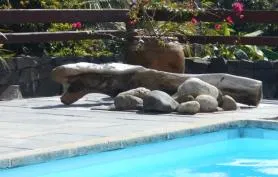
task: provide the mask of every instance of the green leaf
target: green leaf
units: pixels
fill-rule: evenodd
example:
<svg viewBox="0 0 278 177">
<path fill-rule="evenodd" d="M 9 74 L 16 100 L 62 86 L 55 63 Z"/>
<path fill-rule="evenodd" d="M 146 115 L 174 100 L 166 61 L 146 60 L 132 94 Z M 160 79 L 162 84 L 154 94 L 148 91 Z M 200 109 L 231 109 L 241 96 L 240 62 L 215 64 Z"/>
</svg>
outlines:
<svg viewBox="0 0 278 177">
<path fill-rule="evenodd" d="M 264 48 L 262 49 L 261 49 L 266 57 L 270 60 L 277 60 L 278 58 L 278 53 L 273 51 L 269 49 Z"/>
<path fill-rule="evenodd" d="M 225 24 L 224 22 L 223 27 L 224 36 L 230 36 L 230 30 L 226 22 Z"/>
</svg>

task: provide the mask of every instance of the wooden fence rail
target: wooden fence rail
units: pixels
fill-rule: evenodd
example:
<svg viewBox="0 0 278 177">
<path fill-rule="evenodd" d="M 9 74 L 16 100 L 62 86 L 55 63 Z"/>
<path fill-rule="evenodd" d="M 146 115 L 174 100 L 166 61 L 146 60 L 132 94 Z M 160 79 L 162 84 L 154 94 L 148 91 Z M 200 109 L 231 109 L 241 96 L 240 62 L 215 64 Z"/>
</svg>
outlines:
<svg viewBox="0 0 278 177">
<path fill-rule="evenodd" d="M 199 11 L 196 16 L 194 16 L 197 20 L 205 22 L 218 22 L 223 21 L 223 18 L 230 16 L 234 19 L 235 23 L 239 24 L 244 23 L 261 23 L 274 24 L 278 24 L 278 11 L 255 11 L 247 10 L 242 13 L 243 16 L 244 14 L 244 18 L 240 19 L 233 11 L 229 10 L 208 10 L 206 11 Z M 177 15 L 176 16 L 174 12 L 160 11 L 156 11 L 155 14 L 155 20 L 160 21 L 174 21 L 178 22 L 189 21 L 192 19 L 193 15 L 187 15 L 181 16 L 183 15 Z"/>
<path fill-rule="evenodd" d="M 128 9 L 100 10 L 69 9 L 61 9 L 57 10 L 51 9 L 46 10 L 44 9 L 15 9 L 11 10 L 0 10 L 0 24 L 11 24 L 34 23 L 48 23 L 83 22 L 93 23 L 110 22 L 128 22 Z M 127 31 L 109 30 L 100 30 L 95 32 L 85 31 L 71 31 L 49 32 L 4 33 L 6 38 L 0 36 L 0 43 L 5 43 L 9 44 L 14 43 L 35 43 L 55 41 L 80 40 L 87 39 L 113 39 L 116 37 L 126 38 Z M 206 22 L 218 22 L 223 20 L 223 17 L 232 16 L 237 24 L 246 23 L 265 23 L 278 24 L 278 11 L 243 11 L 244 19 L 239 19 L 235 14 L 235 13 L 229 10 L 212 10 L 208 11 L 201 11 L 195 16 L 198 20 Z M 217 36 L 177 36 L 181 42 L 187 42 L 205 44 L 211 43 L 228 44 L 240 44 L 259 45 L 278 46 L 278 37 L 258 36 L 260 37 Z M 193 15 L 181 15 L 173 14 L 173 12 L 161 11 L 156 11 L 154 16 L 156 21 L 174 21 L 179 22 L 190 21 Z"/>
<path fill-rule="evenodd" d="M 5 33 L 5 37 L 1 36 L 0 37 L 0 43 L 12 44 L 13 43 L 39 43 L 44 42 L 63 41 L 74 40 L 95 39 L 114 39 L 117 37 L 124 38 L 126 35 L 126 31 L 114 30 L 99 30 L 94 32 L 90 31 L 73 31 L 53 32 L 42 32 L 22 33 Z"/>
<path fill-rule="evenodd" d="M 88 10 L 84 9 L 11 9 L 9 10 L 0 10 L 0 24 L 11 24 L 34 23 L 51 23 L 74 22 L 88 22 L 92 23 L 101 22 L 127 22 L 129 9 Z M 232 16 L 234 17 L 236 23 L 261 23 L 278 24 L 278 11 L 243 11 L 244 19 L 239 19 L 233 11 L 229 10 L 208 10 L 206 11 L 199 11 L 195 17 L 200 21 L 209 22 L 218 22 L 223 20 L 223 17 Z M 179 22 L 186 21 L 191 21 L 192 15 L 188 15 L 182 16 L 169 11 L 161 11 L 155 11 L 155 20 L 162 21 L 175 21 Z"/>
<path fill-rule="evenodd" d="M 269 36 L 251 37 L 247 37 L 229 36 L 178 36 L 180 42 L 184 43 L 187 42 L 191 43 L 208 44 L 223 44 L 238 45 L 240 44 L 245 45 L 249 45 L 268 46 L 278 46 L 278 37 L 274 36 Z"/>
<path fill-rule="evenodd" d="M 95 10 L 73 9 L 15 9 L 13 10 L 0 10 L 0 24 L 11 24 L 34 23 L 50 23 L 83 22 L 97 23 L 98 22 L 127 22 L 128 18 L 127 14 L 128 10 L 127 9 L 105 10 Z"/>
<path fill-rule="evenodd" d="M 0 43 L 12 44 L 13 43 L 38 43 L 45 42 L 64 41 L 73 40 L 96 39 L 109 39 L 113 40 L 119 38 L 126 38 L 126 31 L 114 30 L 101 30 L 93 32 L 87 31 L 74 31 L 54 32 L 50 32 L 16 33 L 5 33 L 6 39 L 0 35 Z M 246 45 L 257 45 L 278 46 L 278 37 L 269 36 L 253 37 L 249 37 L 227 36 L 185 36 L 177 35 L 177 37 L 182 44 L 187 42 L 191 43 L 208 44 L 228 44 L 235 45 L 239 44 Z"/>
</svg>

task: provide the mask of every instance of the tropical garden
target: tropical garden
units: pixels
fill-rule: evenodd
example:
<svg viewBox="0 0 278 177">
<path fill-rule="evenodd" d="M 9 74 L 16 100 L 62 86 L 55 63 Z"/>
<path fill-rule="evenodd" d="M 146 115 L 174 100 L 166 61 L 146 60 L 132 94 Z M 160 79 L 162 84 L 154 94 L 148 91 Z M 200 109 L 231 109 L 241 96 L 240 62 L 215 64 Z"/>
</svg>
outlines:
<svg viewBox="0 0 278 177">
<path fill-rule="evenodd" d="M 184 15 L 193 14 L 202 9 L 213 9 L 218 8 L 233 9 L 238 15 L 239 20 L 245 16 L 241 14 L 245 10 L 272 10 L 277 8 L 278 4 L 277 0 L 241 0 L 237 1 L 231 0 L 203 0 L 199 1 L 189 0 L 115 0 L 91 0 L 87 1 L 81 0 L 19 0 L 5 0 L 0 2 L 0 9 L 78 9 L 92 9 L 131 8 L 129 15 L 130 19 L 128 23 L 135 28 L 143 30 L 144 35 L 153 36 L 163 42 L 161 36 L 172 36 L 177 34 L 188 35 L 213 35 L 226 36 L 237 35 L 241 36 L 248 35 L 265 35 L 269 36 L 278 34 L 278 26 L 273 24 L 263 25 L 245 24 L 237 25 L 232 18 L 228 16 L 223 17 L 223 21 L 218 23 L 204 22 L 194 18 L 187 22 L 178 23 L 172 22 L 157 22 L 153 19 L 152 14 L 148 14 L 148 9 L 164 9 L 173 12 L 177 15 Z M 114 40 L 91 40 L 69 41 L 34 44 L 15 44 L 1 45 L 1 57 L 7 59 L 17 55 L 44 56 L 54 56 L 58 57 L 69 56 L 90 56 L 94 57 L 107 56 L 115 56 L 121 59 L 125 46 L 125 39 L 119 38 L 114 38 Z M 241 55 L 246 57 L 243 59 L 258 60 L 269 60 L 278 58 L 278 48 L 261 46 L 235 45 L 210 44 L 199 46 L 198 47 L 189 43 L 184 45 L 184 50 L 187 57 L 209 57 L 214 56 L 232 59 L 242 58 Z M 71 31 L 86 30 L 93 31 L 99 29 L 125 29 L 125 23 L 113 23 L 91 24 L 76 22 L 73 23 L 26 24 L 12 25 L 0 25 L 0 32 L 4 33 L 11 32 L 40 32 L 47 31 L 51 32 L 60 31 Z M 143 39 L 138 42 L 144 42 Z"/>
</svg>

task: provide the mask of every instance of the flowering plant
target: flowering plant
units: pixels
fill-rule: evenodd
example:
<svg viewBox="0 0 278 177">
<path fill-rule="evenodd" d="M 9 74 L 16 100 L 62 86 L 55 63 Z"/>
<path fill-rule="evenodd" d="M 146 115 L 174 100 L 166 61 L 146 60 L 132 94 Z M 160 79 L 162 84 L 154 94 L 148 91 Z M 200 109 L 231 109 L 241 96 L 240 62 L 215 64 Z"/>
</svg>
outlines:
<svg viewBox="0 0 278 177">
<path fill-rule="evenodd" d="M 233 30 L 234 22 L 234 18 L 233 20 L 232 16 L 228 16 L 224 18 L 222 23 L 218 23 L 214 26 L 216 31 L 218 31 L 218 33 L 223 35 L 226 36 L 230 36 L 230 33 L 235 31 Z M 244 6 L 242 2 L 234 2 L 232 5 L 233 10 L 238 18 L 241 19 L 245 18 L 244 17 L 243 13 L 244 9 Z"/>
<path fill-rule="evenodd" d="M 199 18 L 198 13 L 203 12 L 204 8 L 209 12 L 219 5 L 213 3 L 213 0 L 202 0 L 198 5 L 197 1 L 191 0 L 132 0 L 131 7 L 129 14 L 129 25 L 135 29 L 142 29 L 137 32 L 139 39 L 138 47 L 143 47 L 145 40 L 144 36 L 151 36 L 151 39 L 157 39 L 158 43 L 165 46 L 165 42 L 169 42 L 171 40 L 177 40 L 176 36 L 198 35 L 219 36 L 230 36 L 233 34 L 239 36 L 247 34 L 239 30 L 239 26 L 234 22 L 244 19 L 244 11 L 245 9 L 243 0 L 235 0 L 231 5 L 234 15 L 229 15 L 211 14 L 220 19 L 217 23 L 207 22 L 202 22 Z M 197 49 L 192 45 L 188 43 L 183 45 L 186 56 L 190 57 L 195 56 L 201 57 L 214 56 L 232 59 L 238 58 L 236 53 L 239 51 L 245 52 L 250 58 L 255 60 L 260 59 L 264 59 L 264 56 L 261 50 L 256 46 L 244 45 L 240 45 L 240 41 L 234 45 L 209 44 Z M 155 15 L 165 10 L 169 21 L 163 22 L 154 20 L 156 19 Z M 173 22 L 175 17 L 178 19 L 186 19 L 185 21 Z"/>
<path fill-rule="evenodd" d="M 175 16 L 191 16 L 198 11 L 195 10 L 197 7 L 194 1 L 190 0 L 182 2 L 177 2 L 169 0 L 133 0 L 130 6 L 131 8 L 129 15 L 130 18 L 128 24 L 134 27 L 141 28 L 144 30 L 144 34 L 157 37 L 166 36 L 172 36 L 177 33 L 186 34 L 192 34 L 196 33 L 195 25 L 198 23 L 196 19 L 192 19 L 191 22 L 177 23 L 169 21 L 165 22 L 159 22 L 155 21 L 156 9 L 161 11 L 166 10 L 166 11 L 174 14 L 172 18 L 175 18 Z"/>
<path fill-rule="evenodd" d="M 76 23 L 72 23 L 72 28 L 73 30 L 77 30 L 82 28 L 82 23 L 80 22 L 74 22 Z"/>
<path fill-rule="evenodd" d="M 143 34 L 146 35 L 153 36 L 156 38 L 161 38 L 161 36 L 174 36 L 179 34 L 184 35 L 195 35 L 201 33 L 207 35 L 219 35 L 230 36 L 235 30 L 233 29 L 234 25 L 234 19 L 230 16 L 223 16 L 221 22 L 211 25 L 213 23 L 204 23 L 198 20 L 197 16 L 199 12 L 203 10 L 200 6 L 204 7 L 211 8 L 208 4 L 198 4 L 193 0 L 178 1 L 170 0 L 133 0 L 130 6 L 131 8 L 129 15 L 130 18 L 128 23 L 130 26 L 143 29 Z M 181 17 L 184 19 L 191 19 L 190 21 L 178 23 L 169 21 L 165 22 L 159 22 L 155 21 L 156 10 L 165 10 L 172 15 L 170 18 Z M 241 1 L 237 1 L 232 4 L 232 8 L 236 15 L 239 19 L 243 19 L 244 17 L 243 13 L 244 9 L 244 5 Z"/>
</svg>

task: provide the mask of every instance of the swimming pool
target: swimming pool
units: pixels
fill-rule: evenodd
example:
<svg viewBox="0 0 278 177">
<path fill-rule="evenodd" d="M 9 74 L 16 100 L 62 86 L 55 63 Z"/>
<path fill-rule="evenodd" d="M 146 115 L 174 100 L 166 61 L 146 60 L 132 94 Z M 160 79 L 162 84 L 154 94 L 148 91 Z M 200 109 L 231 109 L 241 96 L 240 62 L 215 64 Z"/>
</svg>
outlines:
<svg viewBox="0 0 278 177">
<path fill-rule="evenodd" d="M 267 130 L 255 128 L 238 128 L 236 129 L 230 129 L 217 132 L 193 136 L 157 143 L 139 146 L 130 148 L 66 159 L 54 161 L 47 163 L 5 170 L 0 170 L 0 177 L 95 177 L 188 177 L 269 177 L 278 176 L 278 132 L 273 130 Z"/>
</svg>

